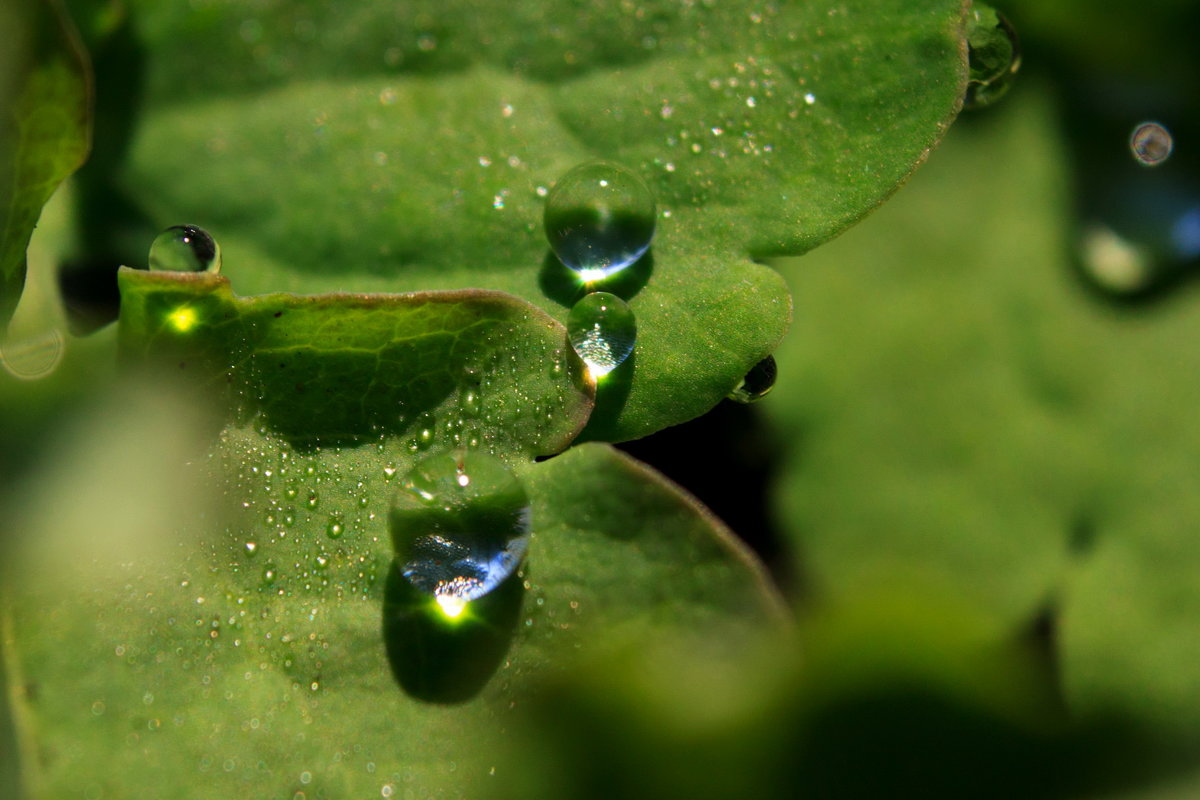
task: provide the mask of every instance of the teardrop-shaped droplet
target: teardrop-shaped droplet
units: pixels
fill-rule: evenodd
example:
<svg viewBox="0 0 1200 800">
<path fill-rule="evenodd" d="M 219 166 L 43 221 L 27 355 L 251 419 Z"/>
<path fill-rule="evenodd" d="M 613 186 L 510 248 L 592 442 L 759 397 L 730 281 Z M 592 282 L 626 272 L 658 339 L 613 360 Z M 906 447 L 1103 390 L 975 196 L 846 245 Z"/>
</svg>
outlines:
<svg viewBox="0 0 1200 800">
<path fill-rule="evenodd" d="M 634 348 L 636 340 L 636 320 L 631 308 L 620 298 L 608 292 L 593 292 L 586 295 L 573 306 L 567 321 L 568 338 L 573 348 L 586 365 L 594 379 L 606 375 L 626 360 Z"/>
<path fill-rule="evenodd" d="M 739 403 L 748 404 L 756 402 L 769 393 L 775 384 L 777 373 L 777 365 L 773 356 L 769 355 L 754 366 L 728 396 L 732 400 Z"/>
<path fill-rule="evenodd" d="M 983 108 L 990 105 L 1007 93 L 1020 66 L 1021 58 L 1019 43 L 1015 30 L 1005 17 L 993 9 L 980 3 L 975 3 L 969 13 L 968 24 L 969 81 L 963 107 L 970 110 Z"/>
<path fill-rule="evenodd" d="M 544 226 L 550 246 L 562 263 L 577 273 L 584 282 L 594 282 L 618 273 L 638 260 L 649 248 L 655 229 L 655 199 L 642 178 L 628 168 L 607 161 L 590 161 L 575 167 L 559 179 L 546 199 Z"/>
<path fill-rule="evenodd" d="M 192 225 L 181 225 L 168 228 L 155 238 L 149 251 L 149 268 L 154 271 L 203 272 L 219 272 L 221 265 L 220 247 L 212 236 L 202 228 Z"/>
<path fill-rule="evenodd" d="M 1156 166 L 1167 160 L 1171 154 L 1174 144 L 1172 135 L 1165 127 L 1156 122 L 1145 122 L 1137 126 L 1133 131 L 1130 138 L 1130 150 L 1136 161 L 1145 166 Z"/>
<path fill-rule="evenodd" d="M 390 527 L 400 572 L 409 583 L 436 603 L 445 619 L 455 620 L 464 613 L 469 603 L 491 592 L 518 569 L 527 548 L 530 521 L 528 497 L 519 481 L 498 459 L 480 452 L 434 455 L 418 462 L 399 485 L 390 513 Z"/>
</svg>

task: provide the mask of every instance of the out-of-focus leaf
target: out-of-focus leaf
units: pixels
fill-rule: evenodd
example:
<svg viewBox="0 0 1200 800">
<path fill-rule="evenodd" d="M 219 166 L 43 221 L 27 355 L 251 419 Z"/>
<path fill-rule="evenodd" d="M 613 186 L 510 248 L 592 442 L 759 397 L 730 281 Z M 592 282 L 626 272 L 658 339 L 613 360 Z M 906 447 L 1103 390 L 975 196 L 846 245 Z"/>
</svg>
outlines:
<svg viewBox="0 0 1200 800">
<path fill-rule="evenodd" d="M 1071 264 L 1071 206 L 1062 144 L 1046 96 L 1033 90 L 951 136 L 905 193 L 854 234 L 785 267 L 795 294 L 803 299 L 794 336 L 779 353 L 780 377 L 775 393 L 762 403 L 792 446 L 787 470 L 778 487 L 776 508 L 816 593 L 843 601 L 889 578 L 940 588 L 989 610 L 1015 636 L 1041 610 L 1049 615 L 1067 705 L 1080 720 L 1117 716 L 1178 749 L 1200 737 L 1200 719 L 1191 700 L 1200 690 L 1200 643 L 1192 632 L 1200 615 L 1200 549 L 1193 534 L 1200 511 L 1192 489 L 1200 427 L 1195 424 L 1200 358 L 1188 344 L 1200 329 L 1200 305 L 1191 286 L 1148 306 L 1112 306 L 1088 292 Z"/>
<path fill-rule="evenodd" d="M 0 55 L 0 326 L 6 326 L 21 293 L 25 275 L 25 251 L 41 210 L 61 181 L 83 163 L 89 148 L 90 88 L 87 61 L 71 25 L 56 0 L 11 0 L 0 7 L 0 30 L 4 31 L 5 45 Z"/>
<path fill-rule="evenodd" d="M 381 607 L 391 548 L 382 521 L 358 505 L 358 496 L 387 496 L 390 480 L 369 452 L 342 452 L 342 473 L 317 482 L 307 469 L 318 457 L 293 453 L 270 464 L 259 463 L 225 486 L 254 516 L 278 515 L 278 533 L 248 549 L 246 526 L 215 529 L 202 518 L 193 538 L 168 535 L 145 512 L 170 499 L 144 497 L 139 487 L 163 494 L 136 459 L 92 490 L 112 495 L 86 531 L 73 531 L 63 522 L 89 513 L 91 494 L 64 498 L 56 512 L 25 517 L 31 536 L 14 609 L 21 660 L 33 686 L 26 705 L 39 730 L 39 766 L 47 795 L 76 790 L 145 797 L 206 798 L 219 794 L 335 796 L 453 796 L 487 790 L 490 769 L 518 769 L 519 763 L 495 763 L 490 743 L 507 728 L 530 680 L 565 669 L 574 659 L 628 641 L 651 642 L 695 632 L 752 631 L 779 619 L 781 605 L 765 585 L 761 568 L 697 505 L 643 467 L 603 445 L 586 445 L 522 472 L 531 497 L 534 532 L 524 576 L 524 602 L 508 657 L 479 696 L 453 708 L 423 703 L 406 696 L 392 680 L 381 635 Z M 70 463 L 40 486 L 42 493 L 60 492 L 110 460 Z M 154 415 L 134 404 L 124 424 L 99 415 L 95 419 L 115 437 L 152 422 Z M 198 466 L 175 477 L 197 488 L 222 465 Z M 344 529 L 333 539 L 307 521 L 342 514 Z M 295 509 L 274 509 L 263 503 L 270 485 L 285 499 L 294 489 Z M 105 554 L 104 542 L 122 541 L 122 551 Z M 372 472 L 355 471 L 360 458 Z"/>
</svg>

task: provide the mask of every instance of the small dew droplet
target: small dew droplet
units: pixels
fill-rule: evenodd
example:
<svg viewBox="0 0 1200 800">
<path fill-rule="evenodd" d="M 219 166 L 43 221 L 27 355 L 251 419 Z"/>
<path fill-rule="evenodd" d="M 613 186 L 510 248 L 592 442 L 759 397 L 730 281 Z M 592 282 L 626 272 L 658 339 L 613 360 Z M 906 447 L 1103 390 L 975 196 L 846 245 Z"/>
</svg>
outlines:
<svg viewBox="0 0 1200 800">
<path fill-rule="evenodd" d="M 218 273 L 221 267 L 221 258 L 220 247 L 212 236 L 202 228 L 192 225 L 180 225 L 168 228 L 155 238 L 149 251 L 149 266 L 152 271 L 205 272 Z"/>
<path fill-rule="evenodd" d="M 655 201 L 650 189 L 638 175 L 628 168 L 607 161 L 591 161 L 577 166 L 560 178 L 548 195 L 545 208 L 544 227 L 551 248 L 563 264 L 575 272 L 586 282 L 594 282 L 615 274 L 636 262 L 649 248 L 655 229 Z"/>
<path fill-rule="evenodd" d="M 742 404 L 748 404 L 756 402 L 764 397 L 771 391 L 775 384 L 777 373 L 777 365 L 773 356 L 769 355 L 754 366 L 728 396 L 729 399 Z"/>
<path fill-rule="evenodd" d="M 988 106 L 1000 99 L 1008 91 L 1021 64 L 1020 46 L 1016 31 L 1005 17 L 993 9 L 977 2 L 969 13 L 967 34 L 968 44 L 969 77 L 967 90 L 964 100 L 964 109 L 977 110 Z"/>
<path fill-rule="evenodd" d="M 340 515 L 335 514 L 330 516 L 326 529 L 327 536 L 331 539 L 340 539 L 344 532 L 344 522 Z"/>
<path fill-rule="evenodd" d="M 568 338 L 573 348 L 586 365 L 594 378 L 599 378 L 607 374 L 624 362 L 634 349 L 636 338 L 636 320 L 631 308 L 620 298 L 608 292 L 594 292 L 588 294 L 576 303 L 569 314 L 567 325 Z"/>
</svg>

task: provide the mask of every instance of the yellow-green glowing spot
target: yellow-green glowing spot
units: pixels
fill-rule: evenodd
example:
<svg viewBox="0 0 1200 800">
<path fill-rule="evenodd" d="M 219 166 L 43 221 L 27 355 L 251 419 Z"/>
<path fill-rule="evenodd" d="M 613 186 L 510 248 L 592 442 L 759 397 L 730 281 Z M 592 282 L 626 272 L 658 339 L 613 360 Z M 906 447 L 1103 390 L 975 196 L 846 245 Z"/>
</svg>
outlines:
<svg viewBox="0 0 1200 800">
<path fill-rule="evenodd" d="M 167 315 L 167 320 L 173 329 L 180 333 L 186 333 L 195 327 L 198 322 L 198 316 L 194 308 L 187 306 L 181 306 Z"/>
<path fill-rule="evenodd" d="M 465 611 L 468 601 L 459 596 L 454 594 L 447 593 L 436 595 L 436 601 L 443 616 L 449 620 L 456 620 L 460 618 Z"/>
</svg>

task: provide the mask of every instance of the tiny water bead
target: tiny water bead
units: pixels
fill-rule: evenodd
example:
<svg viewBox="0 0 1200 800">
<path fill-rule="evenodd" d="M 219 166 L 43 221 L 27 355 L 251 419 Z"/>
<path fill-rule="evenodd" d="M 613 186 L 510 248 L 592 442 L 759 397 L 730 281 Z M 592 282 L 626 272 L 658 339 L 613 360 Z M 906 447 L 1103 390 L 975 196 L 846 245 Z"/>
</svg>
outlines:
<svg viewBox="0 0 1200 800">
<path fill-rule="evenodd" d="M 149 254 L 149 267 L 153 271 L 199 272 L 219 272 L 221 265 L 220 247 L 212 236 L 202 228 L 192 225 L 179 225 L 168 228 L 157 236 L 152 243 Z"/>
<path fill-rule="evenodd" d="M 636 319 L 631 309 L 622 299 L 613 294 L 605 292 L 593 292 L 586 295 L 573 306 L 567 320 L 568 338 L 574 350 L 586 364 L 593 378 L 599 378 L 607 374 L 624 362 L 633 351 L 636 340 Z"/>
<path fill-rule="evenodd" d="M 488 594 L 516 572 L 527 549 L 530 525 L 529 501 L 522 485 L 500 460 L 477 451 L 434 455 L 420 461 L 402 481 L 393 500 L 389 521 L 398 566 L 403 577 L 422 593 L 433 598 L 444 617 L 453 621 L 462 615 L 470 602 Z"/>
<path fill-rule="evenodd" d="M 545 233 L 552 249 L 561 262 L 589 283 L 612 276 L 636 262 L 648 249 L 654 234 L 656 211 L 653 194 L 643 180 L 629 168 L 606 161 L 590 161 L 573 168 L 560 178 L 547 196 L 544 218 Z"/>
<path fill-rule="evenodd" d="M 769 355 L 754 366 L 727 397 L 733 401 L 744 404 L 754 403 L 766 396 L 775 385 L 777 374 L 777 365 L 773 356 Z"/>
<path fill-rule="evenodd" d="M 1130 137 L 1129 144 L 1130 150 L 1136 161 L 1145 166 L 1157 166 L 1166 161 L 1172 153 L 1174 142 L 1171 133 L 1163 126 L 1156 122 L 1144 122 L 1135 127 Z"/>
<path fill-rule="evenodd" d="M 995 10 L 977 2 L 968 14 L 968 36 L 969 80 L 963 108 L 975 110 L 989 106 L 1007 93 L 1021 64 L 1019 41 L 1015 30 L 1005 17 Z"/>
</svg>

